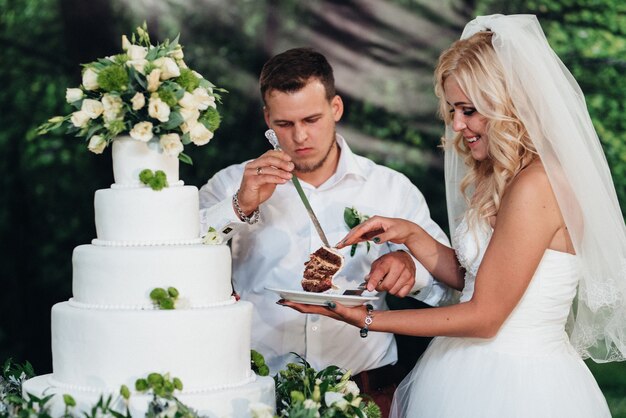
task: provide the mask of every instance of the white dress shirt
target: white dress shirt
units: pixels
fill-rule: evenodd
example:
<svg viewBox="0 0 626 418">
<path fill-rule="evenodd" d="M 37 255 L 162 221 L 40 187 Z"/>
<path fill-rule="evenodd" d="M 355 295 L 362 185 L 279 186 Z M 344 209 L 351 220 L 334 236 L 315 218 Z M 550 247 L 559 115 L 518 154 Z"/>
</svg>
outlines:
<svg viewBox="0 0 626 418">
<path fill-rule="evenodd" d="M 234 289 L 243 299 L 254 303 L 252 326 L 252 347 L 264 355 L 273 374 L 295 360 L 291 352 L 299 353 L 317 370 L 332 364 L 351 370 L 354 374 L 397 362 L 396 344 L 392 334 L 372 331 L 366 338 L 359 337 L 359 329 L 348 324 L 318 315 L 305 315 L 275 303 L 279 296 L 265 288 L 302 290 L 300 283 L 308 256 L 323 245 L 292 182 L 278 185 L 271 198 L 260 205 L 260 221 L 252 226 L 240 221 L 232 208 L 232 196 L 239 189 L 245 163 L 225 167 L 213 177 L 200 190 L 200 214 L 203 235 L 210 226 L 219 229 L 229 223 L 237 226 L 237 233 L 233 236 L 231 244 L 233 263 L 232 281 Z M 337 171 L 326 182 L 316 188 L 301 180 L 302 187 L 332 246 L 349 232 L 343 216 L 345 207 L 353 207 L 363 214 L 371 216 L 378 215 L 408 219 L 418 224 L 437 240 L 449 246 L 448 238 L 435 222 L 431 220 L 428 207 L 422 194 L 404 175 L 353 153 L 340 135 L 336 137 L 341 150 Z M 374 261 L 385 253 L 406 248 L 395 244 L 371 245 L 368 253 L 365 243 L 360 243 L 353 258 L 349 247 L 341 250 L 345 258 L 344 269 L 338 274 L 355 286 L 363 281 Z M 418 298 L 432 305 L 445 303 L 451 290 L 434 280 L 426 269 L 417 262 L 416 289 L 421 289 Z M 376 309 L 387 309 L 382 293 L 373 304 Z"/>
</svg>

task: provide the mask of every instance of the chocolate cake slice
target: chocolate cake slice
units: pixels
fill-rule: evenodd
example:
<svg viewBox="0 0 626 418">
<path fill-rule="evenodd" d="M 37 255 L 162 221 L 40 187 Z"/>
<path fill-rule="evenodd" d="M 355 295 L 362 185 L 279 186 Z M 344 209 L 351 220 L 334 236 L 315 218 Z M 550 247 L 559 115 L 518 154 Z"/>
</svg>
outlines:
<svg viewBox="0 0 626 418">
<path fill-rule="evenodd" d="M 305 264 L 305 269 L 301 283 L 304 290 L 310 292 L 322 292 L 332 287 L 332 279 L 340 270 L 343 266 L 344 260 L 342 255 L 334 249 L 326 247 L 321 247 L 313 253 Z"/>
</svg>

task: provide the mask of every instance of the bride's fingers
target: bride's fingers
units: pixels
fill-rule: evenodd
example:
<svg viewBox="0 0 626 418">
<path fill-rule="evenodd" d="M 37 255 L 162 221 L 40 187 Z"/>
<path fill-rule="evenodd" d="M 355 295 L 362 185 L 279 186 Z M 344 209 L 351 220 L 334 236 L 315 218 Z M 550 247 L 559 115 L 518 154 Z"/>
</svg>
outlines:
<svg viewBox="0 0 626 418">
<path fill-rule="evenodd" d="M 381 222 L 369 220 L 358 225 L 351 230 L 336 246 L 338 249 L 354 244 L 365 241 L 369 241 L 374 237 L 384 232 L 384 228 Z"/>
</svg>

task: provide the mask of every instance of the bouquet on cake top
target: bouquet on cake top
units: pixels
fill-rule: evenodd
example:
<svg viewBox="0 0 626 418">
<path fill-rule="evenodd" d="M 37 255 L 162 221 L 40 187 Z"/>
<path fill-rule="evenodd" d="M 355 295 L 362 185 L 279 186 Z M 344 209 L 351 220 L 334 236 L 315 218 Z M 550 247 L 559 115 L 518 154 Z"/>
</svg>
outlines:
<svg viewBox="0 0 626 418">
<path fill-rule="evenodd" d="M 226 90 L 217 88 L 197 72 L 192 70 L 185 65 L 183 51 L 177 37 L 171 42 L 167 40 L 154 46 L 150 41 L 145 22 L 142 27 L 138 27 L 129 40 L 125 35 L 121 38 L 123 53 L 111 56 L 83 65 L 82 83 L 79 87 L 66 89 L 66 101 L 77 110 L 67 115 L 53 117 L 38 128 L 38 135 L 60 127 L 66 127 L 68 133 L 74 133 L 88 142 L 88 150 L 100 154 L 119 135 L 126 134 L 138 141 L 158 143 L 160 149 L 169 156 L 174 156 L 187 163 L 191 163 L 190 157 L 183 152 L 184 146 L 190 143 L 200 146 L 209 143 L 220 123 L 220 116 L 215 105 L 221 101 L 219 93 Z"/>
</svg>

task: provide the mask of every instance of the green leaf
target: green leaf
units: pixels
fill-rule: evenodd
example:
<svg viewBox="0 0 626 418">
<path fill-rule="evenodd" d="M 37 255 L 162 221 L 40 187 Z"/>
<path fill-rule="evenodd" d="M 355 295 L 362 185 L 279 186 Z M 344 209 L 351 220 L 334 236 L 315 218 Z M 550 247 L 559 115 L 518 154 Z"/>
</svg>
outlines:
<svg viewBox="0 0 626 418">
<path fill-rule="evenodd" d="M 350 254 L 351 258 L 352 257 L 355 255 L 357 247 L 357 244 L 353 244 L 351 247 Z"/>
<path fill-rule="evenodd" d="M 169 119 L 163 126 L 164 129 L 169 130 L 174 129 L 181 125 L 184 121 L 184 119 L 180 113 L 181 112 L 175 111 L 170 113 L 169 118 Z"/>
<path fill-rule="evenodd" d="M 71 395 L 67 394 L 63 394 L 63 399 L 66 406 L 72 407 L 76 406 L 76 402 L 74 398 Z"/>
<path fill-rule="evenodd" d="M 181 152 L 178 157 L 181 162 L 191 165 L 193 165 L 193 162 L 191 158 L 186 154 L 182 152 Z"/>
<path fill-rule="evenodd" d="M 354 212 L 354 208 L 345 207 L 344 212 L 344 220 L 350 230 L 359 224 L 359 220 L 355 213 Z"/>
</svg>

